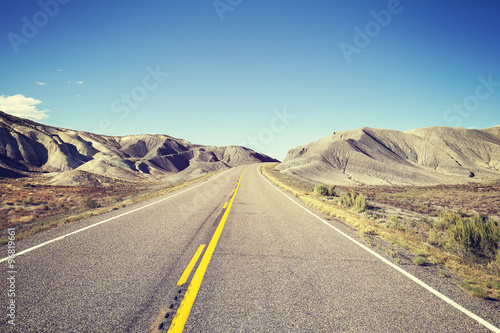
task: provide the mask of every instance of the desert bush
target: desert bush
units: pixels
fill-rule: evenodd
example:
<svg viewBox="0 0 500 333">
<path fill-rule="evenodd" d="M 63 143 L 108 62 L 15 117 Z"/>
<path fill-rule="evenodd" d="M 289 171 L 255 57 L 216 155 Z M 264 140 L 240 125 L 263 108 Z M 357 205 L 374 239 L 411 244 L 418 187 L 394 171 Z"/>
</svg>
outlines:
<svg viewBox="0 0 500 333">
<path fill-rule="evenodd" d="M 30 195 L 29 196 L 22 200 L 22 203 L 26 205 L 33 204 L 34 200 L 33 201 L 33 197 L 34 196 Z"/>
<path fill-rule="evenodd" d="M 439 218 L 437 222 L 434 223 L 433 227 L 437 230 L 444 231 L 448 230 L 450 226 L 455 225 L 464 217 L 464 215 L 458 212 L 442 211 L 439 214 Z"/>
<path fill-rule="evenodd" d="M 366 210 L 367 202 L 367 201 L 363 194 L 359 194 L 356 198 L 355 200 L 355 204 L 354 209 L 358 212 L 363 212 Z"/>
<path fill-rule="evenodd" d="M 397 230 L 402 230 L 402 226 L 400 222 L 401 218 L 401 217 L 397 215 L 393 215 L 392 217 L 391 215 L 389 222 L 390 220 L 390 227 Z"/>
<path fill-rule="evenodd" d="M 364 212 L 366 209 L 367 205 L 367 201 L 363 194 L 353 191 L 349 191 L 351 192 L 345 192 L 340 195 L 338 202 L 343 206 L 348 207 L 352 207 L 358 212 Z"/>
<path fill-rule="evenodd" d="M 315 186 L 314 191 L 315 193 L 323 196 L 327 196 L 329 195 L 329 191 L 327 187 L 328 186 L 322 185 L 324 184 L 320 184 Z"/>
<path fill-rule="evenodd" d="M 100 207 L 97 201 L 91 197 L 89 196 L 83 199 L 82 205 L 83 207 L 88 209 L 92 209 Z"/>
<path fill-rule="evenodd" d="M 448 234 L 435 228 L 431 228 L 430 230 L 429 228 L 428 238 L 427 242 L 432 245 L 438 246 L 442 246 L 445 244 L 448 239 Z"/>
<path fill-rule="evenodd" d="M 462 257 L 476 259 L 485 258 L 489 261 L 494 261 L 497 255 L 500 241 L 500 226 L 494 220 L 484 217 L 474 216 L 469 218 L 463 217 L 457 219 L 455 224 L 448 229 L 449 237 L 446 246 L 451 250 Z"/>
<path fill-rule="evenodd" d="M 332 196 L 336 196 L 336 192 L 335 189 L 336 189 L 335 185 L 331 185 L 329 189 L 329 195 Z"/>
<path fill-rule="evenodd" d="M 353 191 L 349 191 L 351 192 L 345 192 L 340 195 L 339 199 L 339 203 L 343 206 L 347 207 L 351 207 L 354 205 L 356 197 L 357 197 L 358 193 Z"/>
<path fill-rule="evenodd" d="M 416 258 L 415 256 L 414 263 L 415 265 L 419 265 L 420 266 L 425 264 L 426 263 L 426 259 L 424 257 L 418 256 Z"/>
<path fill-rule="evenodd" d="M 314 193 L 324 196 L 335 196 L 335 186 L 333 185 L 328 188 L 327 186 L 322 184 L 317 184 L 314 189 Z"/>
</svg>

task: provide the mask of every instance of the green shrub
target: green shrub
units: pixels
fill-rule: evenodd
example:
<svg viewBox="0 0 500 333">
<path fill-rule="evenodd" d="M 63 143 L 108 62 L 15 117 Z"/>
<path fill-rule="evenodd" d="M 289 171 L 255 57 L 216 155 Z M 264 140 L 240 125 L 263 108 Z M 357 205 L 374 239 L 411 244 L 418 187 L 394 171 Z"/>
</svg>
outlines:
<svg viewBox="0 0 500 333">
<path fill-rule="evenodd" d="M 314 191 L 317 194 L 324 196 L 335 196 L 335 186 L 333 185 L 328 188 L 327 186 L 322 184 L 319 184 L 315 186 Z"/>
<path fill-rule="evenodd" d="M 456 224 L 452 226 L 448 229 L 449 239 L 446 244 L 452 251 L 465 258 L 485 258 L 491 261 L 495 260 L 499 248 L 500 232 L 500 227 L 494 220 L 484 217 L 474 216 L 470 218 L 461 218 L 456 220 Z"/>
<path fill-rule="evenodd" d="M 333 185 L 331 185 L 329 189 L 329 195 L 331 196 L 335 196 L 336 194 L 335 190 L 335 186 Z"/>
<path fill-rule="evenodd" d="M 455 225 L 464 217 L 463 215 L 457 212 L 441 211 L 439 214 L 439 219 L 438 221 L 434 223 L 433 227 L 437 230 L 444 231 L 448 230 L 450 226 Z"/>
<path fill-rule="evenodd" d="M 415 265 L 419 265 L 420 266 L 425 264 L 426 263 L 426 259 L 424 257 L 418 256 L 416 258 L 415 256 L 414 263 Z"/>
<path fill-rule="evenodd" d="M 439 246 L 443 246 L 446 242 L 448 238 L 447 233 L 444 232 L 436 229 L 432 227 L 429 231 L 428 240 L 427 242 L 432 245 Z"/>
<path fill-rule="evenodd" d="M 351 207 L 355 204 L 355 200 L 358 194 L 357 192 L 351 191 L 350 192 L 346 192 L 342 193 L 339 199 L 339 203 L 344 206 L 347 207 Z"/>
<path fill-rule="evenodd" d="M 402 226 L 400 222 L 401 218 L 401 217 L 397 215 L 393 215 L 392 217 L 391 215 L 389 222 L 390 220 L 390 227 L 397 230 L 402 230 Z"/>
<path fill-rule="evenodd" d="M 323 196 L 327 196 L 329 195 L 329 191 L 327 187 L 325 185 L 321 184 L 315 186 L 314 191 L 315 193 Z"/>
<path fill-rule="evenodd" d="M 33 204 L 34 200 L 33 201 L 33 196 L 29 195 L 27 198 L 23 199 L 22 203 L 26 205 L 31 204 Z"/>
<path fill-rule="evenodd" d="M 363 194 L 359 194 L 356 198 L 355 200 L 355 204 L 354 209 L 358 212 L 363 212 L 366 210 L 367 202 L 367 201 Z"/>
<path fill-rule="evenodd" d="M 469 292 L 469 294 L 475 297 L 483 299 L 486 297 L 486 290 L 483 288 L 475 286 L 475 282 L 471 282 L 461 281 L 458 284 L 459 286 Z"/>
<path fill-rule="evenodd" d="M 484 299 L 485 298 L 487 293 L 485 289 L 480 287 L 472 287 L 470 291 L 470 294 L 475 297 L 482 299 Z"/>
<path fill-rule="evenodd" d="M 367 201 L 363 194 L 353 191 L 349 191 L 351 192 L 345 192 L 341 194 L 338 201 L 342 206 L 350 208 L 352 207 L 358 212 L 363 212 L 366 210 L 367 206 Z"/>
</svg>

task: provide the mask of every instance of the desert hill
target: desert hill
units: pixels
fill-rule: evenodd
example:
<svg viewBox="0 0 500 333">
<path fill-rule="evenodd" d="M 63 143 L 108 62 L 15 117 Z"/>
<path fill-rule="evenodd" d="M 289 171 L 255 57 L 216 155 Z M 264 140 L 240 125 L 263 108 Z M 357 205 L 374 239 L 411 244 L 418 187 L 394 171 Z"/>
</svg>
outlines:
<svg viewBox="0 0 500 333">
<path fill-rule="evenodd" d="M 101 181 L 110 177 L 138 181 L 147 179 L 152 180 L 185 180 L 207 172 L 246 164 L 277 161 L 269 157 L 244 147 L 238 146 L 221 147 L 200 145 L 166 135 L 135 135 L 118 137 L 108 136 L 48 126 L 0 112 L 0 177 L 16 177 L 36 173 L 56 173 L 51 184 L 66 185 Z"/>
<path fill-rule="evenodd" d="M 309 181 L 330 184 L 352 185 L 361 184 L 425 185 L 463 183 L 475 180 L 494 178 L 500 178 L 500 127 L 478 130 L 458 128 L 433 127 L 411 130 L 403 132 L 393 130 L 369 128 L 365 127 L 360 129 L 333 133 L 329 136 L 307 145 L 298 147 L 289 151 L 284 162 L 277 167 L 282 173 L 294 175 Z"/>
</svg>

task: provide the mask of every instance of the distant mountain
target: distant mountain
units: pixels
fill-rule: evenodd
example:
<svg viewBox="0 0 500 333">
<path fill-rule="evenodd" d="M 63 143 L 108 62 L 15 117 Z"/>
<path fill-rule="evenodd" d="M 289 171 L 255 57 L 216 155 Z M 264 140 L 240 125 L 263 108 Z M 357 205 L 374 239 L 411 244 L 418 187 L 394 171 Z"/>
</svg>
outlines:
<svg viewBox="0 0 500 333">
<path fill-rule="evenodd" d="M 101 182 L 114 178 L 125 179 L 134 181 L 166 179 L 183 180 L 190 179 L 207 172 L 248 164 L 264 162 L 275 162 L 275 159 L 241 146 L 218 147 L 193 144 L 185 140 L 171 137 L 167 135 L 137 135 L 117 137 L 100 135 L 48 126 L 0 112 L 0 177 L 16 177 L 37 173 L 56 173 L 52 183 L 66 185 Z"/>
<path fill-rule="evenodd" d="M 290 150 L 285 160 L 277 167 L 282 173 L 294 175 L 309 181 L 330 184 L 342 184 L 347 185 L 368 184 L 422 185 L 463 183 L 474 180 L 492 178 L 500 178 L 500 127 L 478 130 L 458 128 L 433 127 L 411 130 L 404 132 L 394 130 L 366 128 L 338 132 L 312 143 Z"/>
</svg>

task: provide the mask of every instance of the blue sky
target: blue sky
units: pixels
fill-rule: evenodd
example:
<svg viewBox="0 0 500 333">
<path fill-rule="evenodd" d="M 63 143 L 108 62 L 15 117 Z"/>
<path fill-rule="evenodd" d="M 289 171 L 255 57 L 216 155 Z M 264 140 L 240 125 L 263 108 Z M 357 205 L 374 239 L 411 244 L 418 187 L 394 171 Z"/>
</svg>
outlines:
<svg viewBox="0 0 500 333">
<path fill-rule="evenodd" d="M 49 125 L 112 135 L 155 133 L 181 137 L 195 143 L 214 145 L 243 144 L 282 160 L 289 149 L 321 138 L 333 132 L 366 126 L 402 130 L 430 126 L 458 126 L 470 128 L 485 128 L 500 124 L 500 2 L 493 0 L 465 1 L 461 0 L 437 1 L 412 0 L 370 1 L 211 0 L 201 1 L 148 0 L 144 1 L 50 0 L 33 1 L 3 0 L 0 6 L 0 109 L 32 118 Z"/>
</svg>

